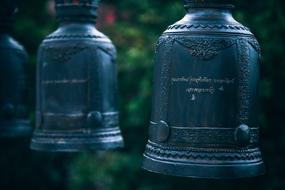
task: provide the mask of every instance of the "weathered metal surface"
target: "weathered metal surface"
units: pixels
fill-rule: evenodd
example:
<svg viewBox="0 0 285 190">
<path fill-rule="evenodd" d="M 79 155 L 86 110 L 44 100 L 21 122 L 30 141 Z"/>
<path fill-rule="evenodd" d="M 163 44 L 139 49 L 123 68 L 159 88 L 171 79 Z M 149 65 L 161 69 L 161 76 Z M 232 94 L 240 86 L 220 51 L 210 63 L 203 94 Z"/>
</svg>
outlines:
<svg viewBox="0 0 285 190">
<path fill-rule="evenodd" d="M 258 90 L 260 55 L 260 48 L 253 34 L 245 27 L 232 18 L 231 9 L 234 7 L 229 0 L 184 0 L 187 13 L 183 19 L 168 27 L 159 40 L 157 45 L 155 57 L 154 88 L 152 114 L 149 130 L 149 139 L 144 155 L 143 168 L 150 171 L 170 175 L 203 178 L 236 178 L 257 176 L 264 173 L 264 166 L 258 145 L 259 139 L 258 104 L 257 100 Z"/>
<path fill-rule="evenodd" d="M 116 54 L 115 48 L 110 40 L 96 29 L 94 25 L 96 17 L 97 0 L 81 1 L 63 1 L 57 0 L 56 7 L 58 18 L 61 24 L 59 28 L 44 40 L 39 49 L 38 57 L 37 80 L 37 100 L 36 129 L 31 144 L 31 148 L 35 150 L 58 151 L 102 150 L 123 147 L 123 141 L 119 127 L 117 104 L 117 71 L 115 62 Z"/>
<path fill-rule="evenodd" d="M 32 130 L 28 116 L 27 101 L 26 74 L 25 70 L 27 62 L 27 54 L 23 47 L 14 39 L 10 36 L 10 32 L 12 28 L 15 12 L 17 6 L 15 1 L 5 0 L 1 1 L 0 12 L 0 137 L 25 137 L 31 135 Z"/>
</svg>

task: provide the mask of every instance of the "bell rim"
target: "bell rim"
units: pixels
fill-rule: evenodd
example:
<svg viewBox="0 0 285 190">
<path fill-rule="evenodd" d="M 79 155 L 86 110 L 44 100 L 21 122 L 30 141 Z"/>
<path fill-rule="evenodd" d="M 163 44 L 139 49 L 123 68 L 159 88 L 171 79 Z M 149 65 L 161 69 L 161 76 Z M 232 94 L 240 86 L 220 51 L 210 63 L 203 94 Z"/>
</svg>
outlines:
<svg viewBox="0 0 285 190">
<path fill-rule="evenodd" d="M 35 131 L 31 140 L 30 149 L 36 151 L 59 152 L 76 152 L 104 150 L 124 148 L 124 143 L 123 138 L 121 132 L 117 126 L 115 128 L 95 130 L 85 131 L 74 131 L 68 135 L 64 135 L 62 131 L 55 132 L 57 131 L 37 130 Z"/>
<path fill-rule="evenodd" d="M 230 179 L 249 178 L 261 176 L 265 174 L 265 166 L 263 160 L 256 162 L 252 163 L 240 164 L 217 164 L 217 165 L 201 163 L 202 164 L 192 163 L 180 163 L 168 161 L 159 160 L 159 159 L 152 158 L 144 154 L 143 156 L 142 169 L 154 173 L 172 176 L 182 177 L 186 177 L 200 179 Z"/>
</svg>

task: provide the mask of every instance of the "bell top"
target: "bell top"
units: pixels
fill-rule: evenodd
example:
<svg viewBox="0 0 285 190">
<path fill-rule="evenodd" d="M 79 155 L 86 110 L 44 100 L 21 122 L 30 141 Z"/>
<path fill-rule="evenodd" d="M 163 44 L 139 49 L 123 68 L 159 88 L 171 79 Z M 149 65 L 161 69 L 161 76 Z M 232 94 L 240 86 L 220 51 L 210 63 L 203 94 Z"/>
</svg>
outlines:
<svg viewBox="0 0 285 190">
<path fill-rule="evenodd" d="M 56 6 L 57 17 L 60 22 L 95 22 L 97 15 L 97 10 L 98 4 L 100 0 L 55 0 Z"/>
<path fill-rule="evenodd" d="M 16 1 L 6 0 L 2 0 L 0 4 L 0 32 L 5 32 L 11 29 L 14 22 L 14 17 L 17 11 L 17 6 Z"/>
<path fill-rule="evenodd" d="M 234 8 L 235 0 L 183 0 L 186 9 L 189 8 L 221 8 L 230 9 Z"/>
</svg>

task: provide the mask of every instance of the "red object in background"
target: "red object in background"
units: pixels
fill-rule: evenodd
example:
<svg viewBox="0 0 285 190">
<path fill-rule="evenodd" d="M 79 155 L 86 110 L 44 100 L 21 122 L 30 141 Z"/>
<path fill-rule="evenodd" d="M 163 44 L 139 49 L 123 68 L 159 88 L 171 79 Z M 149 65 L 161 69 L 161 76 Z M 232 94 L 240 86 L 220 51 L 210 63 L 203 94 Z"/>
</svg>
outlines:
<svg viewBox="0 0 285 190">
<path fill-rule="evenodd" d="M 54 0 L 48 0 L 47 3 L 46 8 L 48 13 L 51 17 L 55 18 L 56 14 L 55 8 L 55 4 Z"/>
<path fill-rule="evenodd" d="M 97 25 L 96 23 L 97 28 L 101 28 L 110 26 L 114 25 L 115 22 L 117 17 L 116 13 L 116 9 L 115 7 L 111 5 L 107 5 L 102 3 L 99 7 L 98 12 Z"/>
<path fill-rule="evenodd" d="M 79 4 L 79 0 L 73 0 L 73 4 Z"/>
</svg>

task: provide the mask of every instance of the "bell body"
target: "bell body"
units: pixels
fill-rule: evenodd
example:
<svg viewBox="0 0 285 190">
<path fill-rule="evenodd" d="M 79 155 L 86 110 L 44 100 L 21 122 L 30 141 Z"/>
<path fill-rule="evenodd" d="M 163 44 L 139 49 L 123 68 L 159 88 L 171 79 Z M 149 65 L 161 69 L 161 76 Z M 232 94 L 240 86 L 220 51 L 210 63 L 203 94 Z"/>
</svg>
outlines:
<svg viewBox="0 0 285 190">
<path fill-rule="evenodd" d="M 184 18 L 168 28 L 158 41 L 155 58 L 154 87 L 152 114 L 149 130 L 149 140 L 144 155 L 143 168 L 150 171 L 169 175 L 202 178 L 237 178 L 258 176 L 264 173 L 264 166 L 258 145 L 259 137 L 258 106 L 257 98 L 258 90 L 260 55 L 260 49 L 258 43 L 252 33 L 233 18 L 230 9 L 232 5 L 228 3 L 224 4 L 209 0 L 210 2 L 185 0 L 185 6 L 188 12 Z"/>
<path fill-rule="evenodd" d="M 123 147 L 123 140 L 118 125 L 117 94 L 117 71 L 115 62 L 116 52 L 115 48 L 110 40 L 96 29 L 93 23 L 88 22 L 87 16 L 82 18 L 78 17 L 72 17 L 80 9 L 79 5 L 69 5 L 69 7 L 73 6 L 73 11 L 61 9 L 58 4 L 58 14 L 64 14 L 63 18 L 68 19 L 71 14 L 71 21 L 67 22 L 63 21 L 59 29 L 47 37 L 40 46 L 38 54 L 37 83 L 37 100 L 36 129 L 33 136 L 31 144 L 31 148 L 35 150 L 54 151 L 71 151 L 94 150 L 102 150 Z M 90 9 L 94 10 L 94 7 L 87 5 Z"/>
<path fill-rule="evenodd" d="M 26 73 L 25 69 L 27 62 L 27 54 L 24 48 L 14 39 L 9 34 L 11 30 L 13 23 L 14 10 L 16 9 L 16 5 L 14 1 L 4 0 L 6 1 L 1 2 L 0 15 L 0 137 L 22 137 L 29 136 L 32 130 L 29 119 L 28 113 L 27 102 Z"/>
</svg>

